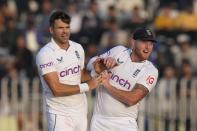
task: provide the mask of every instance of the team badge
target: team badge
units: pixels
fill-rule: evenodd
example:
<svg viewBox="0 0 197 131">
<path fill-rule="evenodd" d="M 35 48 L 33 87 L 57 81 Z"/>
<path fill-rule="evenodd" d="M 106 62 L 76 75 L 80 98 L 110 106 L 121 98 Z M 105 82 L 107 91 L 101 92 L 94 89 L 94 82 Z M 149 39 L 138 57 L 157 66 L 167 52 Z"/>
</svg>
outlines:
<svg viewBox="0 0 197 131">
<path fill-rule="evenodd" d="M 121 64 L 125 61 L 121 61 L 119 57 L 117 60 L 118 64 Z"/>
<path fill-rule="evenodd" d="M 147 33 L 150 37 L 151 35 L 151 31 L 150 30 L 146 30 Z"/>
<path fill-rule="evenodd" d="M 59 63 L 63 62 L 63 57 L 61 55 L 61 58 L 56 58 L 56 59 Z"/>
<path fill-rule="evenodd" d="M 78 59 L 80 59 L 80 56 L 78 51 L 75 51 L 75 54 Z"/>
<path fill-rule="evenodd" d="M 133 74 L 132 76 L 135 78 L 139 73 L 140 71 L 138 68 Z"/>
<path fill-rule="evenodd" d="M 146 83 L 149 84 L 153 84 L 153 83 L 155 79 L 153 76 L 148 76 L 147 80 L 146 78 Z"/>
<path fill-rule="evenodd" d="M 109 56 L 111 54 L 110 49 L 108 52 L 107 50 L 107 55 Z"/>
</svg>

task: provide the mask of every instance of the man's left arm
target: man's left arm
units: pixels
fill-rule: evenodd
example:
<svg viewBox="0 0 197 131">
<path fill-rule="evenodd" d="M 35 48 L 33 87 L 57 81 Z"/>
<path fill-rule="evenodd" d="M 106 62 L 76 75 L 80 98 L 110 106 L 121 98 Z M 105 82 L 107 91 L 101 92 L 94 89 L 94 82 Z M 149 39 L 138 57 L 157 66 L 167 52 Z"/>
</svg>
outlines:
<svg viewBox="0 0 197 131">
<path fill-rule="evenodd" d="M 132 90 L 130 91 L 126 91 L 120 90 L 110 85 L 111 86 L 105 86 L 109 93 L 119 101 L 129 106 L 132 106 L 136 104 L 146 96 L 149 92 L 149 90 L 144 86 L 140 84 L 136 84 Z"/>
<path fill-rule="evenodd" d="M 111 76 L 107 71 L 105 71 L 101 73 L 102 77 L 102 83 L 107 90 L 114 98 L 123 103 L 129 106 L 135 105 L 136 104 L 146 96 L 155 85 L 157 81 L 158 73 L 156 70 L 155 73 L 151 72 L 148 72 L 142 76 L 144 77 L 139 79 L 141 80 L 137 81 L 137 82 L 131 91 L 126 91 L 118 89 L 110 84 L 109 80 Z M 153 73 L 155 75 L 149 75 Z"/>
</svg>

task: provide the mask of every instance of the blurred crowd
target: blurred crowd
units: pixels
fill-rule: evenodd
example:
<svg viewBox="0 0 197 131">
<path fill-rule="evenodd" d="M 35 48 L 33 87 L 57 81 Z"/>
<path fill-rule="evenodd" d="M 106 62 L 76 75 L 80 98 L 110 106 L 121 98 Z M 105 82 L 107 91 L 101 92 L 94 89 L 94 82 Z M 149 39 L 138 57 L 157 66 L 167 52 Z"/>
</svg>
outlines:
<svg viewBox="0 0 197 131">
<path fill-rule="evenodd" d="M 0 78 L 7 76 L 13 78 L 27 77 L 32 78 L 37 75 L 34 61 L 36 52 L 45 44 L 50 40 L 49 26 L 48 21 L 51 11 L 57 9 L 65 10 L 72 17 L 71 28 L 71 40 L 78 42 L 85 48 L 87 60 L 94 55 L 101 53 L 118 44 L 129 46 L 129 38 L 131 35 L 132 31 L 139 27 L 148 27 L 155 30 L 158 40 L 154 52 L 151 57 L 151 59 L 159 69 L 161 78 L 163 75 L 164 70 L 167 66 L 171 66 L 177 71 L 177 76 L 181 76 L 184 70 L 180 70 L 185 62 L 191 66 L 193 75 L 195 75 L 197 70 L 197 60 L 195 57 L 197 54 L 196 44 L 197 40 L 196 34 L 197 28 L 197 4 L 196 0 L 127 0 L 101 0 L 97 1 L 89 0 L 58 0 L 54 1 L 50 0 L 22 0 L 18 1 L 10 0 L 1 0 L 0 5 Z"/>
<path fill-rule="evenodd" d="M 173 67 L 177 74 L 177 77 L 181 77 L 183 70 L 181 69 L 185 63 L 190 64 L 193 75 L 195 75 L 197 70 L 197 60 L 195 57 L 197 54 L 196 44 L 197 40 L 196 34 L 197 30 L 197 0 L 130 0 L 100 0 L 96 1 L 90 0 L 58 0 L 54 1 L 48 0 L 22 0 L 18 1 L 10 0 L 1 0 L 0 3 L 0 78 L 7 76 L 12 78 L 27 77 L 32 78 L 37 75 L 34 60 L 36 52 L 45 44 L 50 40 L 49 26 L 48 21 L 51 11 L 57 9 L 65 10 L 72 17 L 71 28 L 71 40 L 81 43 L 86 52 L 86 56 L 87 60 L 94 55 L 101 53 L 118 44 L 129 46 L 129 38 L 131 35 L 132 31 L 139 27 L 148 27 L 155 30 L 158 40 L 151 58 L 154 63 L 159 69 L 161 78 L 167 65 Z"/>
<path fill-rule="evenodd" d="M 27 78 L 31 80 L 37 76 L 37 70 L 35 64 L 35 56 L 39 49 L 49 41 L 50 41 L 49 23 L 48 22 L 51 12 L 56 9 L 60 9 L 64 10 L 72 17 L 71 22 L 71 40 L 75 41 L 81 44 L 84 48 L 86 56 L 86 62 L 92 57 L 105 51 L 119 44 L 129 47 L 130 38 L 133 31 L 139 27 L 148 27 L 155 31 L 158 40 L 150 59 L 159 70 L 159 79 L 157 87 L 158 99 L 159 101 L 163 97 L 167 98 L 174 95 L 170 91 L 174 85 L 169 86 L 170 82 L 176 81 L 177 98 L 179 99 L 182 86 L 181 81 L 186 80 L 185 88 L 183 95 L 188 98 L 192 98 L 192 92 L 197 90 L 193 83 L 197 74 L 197 0 L 0 0 L 0 84 L 2 78 L 7 78 L 10 80 L 19 80 L 25 78 Z M 161 102 L 165 102 L 163 98 Z M 188 125 L 185 129 L 189 129 Z"/>
<path fill-rule="evenodd" d="M 17 79 L 23 77 L 27 77 L 31 79 L 37 76 L 35 64 L 35 55 L 40 48 L 50 40 L 49 25 L 48 20 L 51 12 L 56 9 L 61 9 L 66 11 L 72 17 L 71 26 L 71 39 L 79 43 L 84 47 L 86 55 L 86 60 L 95 55 L 101 53 L 118 44 L 129 46 L 131 34 L 137 27 L 148 27 L 154 30 L 156 33 L 158 41 L 155 47 L 155 49 L 150 59 L 160 71 L 160 78 L 163 77 L 166 68 L 171 67 L 174 71 L 177 78 L 181 77 L 186 73 L 190 72 L 192 77 L 196 75 L 197 69 L 197 47 L 197 0 L 112 0 L 43 0 L 0 0 L 0 79 L 4 77 L 8 77 L 12 79 Z"/>
</svg>

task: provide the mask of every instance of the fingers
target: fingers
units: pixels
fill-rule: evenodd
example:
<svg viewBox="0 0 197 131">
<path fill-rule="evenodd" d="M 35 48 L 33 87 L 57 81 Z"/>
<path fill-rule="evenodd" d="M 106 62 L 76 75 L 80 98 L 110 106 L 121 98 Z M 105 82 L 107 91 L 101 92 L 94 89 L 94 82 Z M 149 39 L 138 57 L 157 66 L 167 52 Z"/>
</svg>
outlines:
<svg viewBox="0 0 197 131">
<path fill-rule="evenodd" d="M 111 68 L 112 68 L 117 65 L 115 58 L 109 57 L 108 57 L 104 59 L 104 63 L 108 69 Z"/>
<path fill-rule="evenodd" d="M 97 58 L 93 63 L 94 67 L 100 62 L 101 58 Z"/>
<path fill-rule="evenodd" d="M 109 82 L 111 77 L 111 73 L 110 73 L 106 70 L 104 71 L 101 73 L 100 72 L 101 79 L 102 77 L 100 85 L 103 85 L 105 87 L 110 86 L 110 83 Z"/>
<path fill-rule="evenodd" d="M 102 78 L 102 80 L 106 80 L 110 79 L 111 75 L 112 74 L 107 72 L 109 71 L 105 70 L 100 74 Z"/>
<path fill-rule="evenodd" d="M 94 78 L 93 78 L 96 84 L 98 85 L 102 83 L 102 76 L 100 75 L 98 76 Z"/>
<path fill-rule="evenodd" d="M 104 70 L 112 68 L 118 65 L 115 58 L 111 57 L 106 57 L 108 58 L 97 58 L 93 63 L 94 68 L 97 74 L 98 73 L 99 74 L 100 73 Z"/>
<path fill-rule="evenodd" d="M 107 70 L 103 70 L 105 71 L 101 72 L 101 75 L 102 77 L 106 75 L 107 74 Z"/>
<path fill-rule="evenodd" d="M 103 60 L 103 58 L 98 58 L 94 61 L 93 65 L 95 70 L 95 72 L 99 74 L 100 73 L 104 70 L 108 68 L 104 65 Z"/>
<path fill-rule="evenodd" d="M 100 75 L 95 79 L 99 82 L 103 81 L 102 80 L 102 76 Z"/>
<path fill-rule="evenodd" d="M 98 57 L 100 58 L 98 58 L 93 62 L 98 62 L 102 60 L 102 58 Z"/>
</svg>

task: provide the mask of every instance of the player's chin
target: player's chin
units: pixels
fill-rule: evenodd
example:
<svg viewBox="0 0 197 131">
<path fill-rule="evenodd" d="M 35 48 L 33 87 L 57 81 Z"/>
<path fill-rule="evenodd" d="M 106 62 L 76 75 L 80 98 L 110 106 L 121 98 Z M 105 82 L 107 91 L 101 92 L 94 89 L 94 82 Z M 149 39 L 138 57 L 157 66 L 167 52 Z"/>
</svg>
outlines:
<svg viewBox="0 0 197 131">
<path fill-rule="evenodd" d="M 149 58 L 150 54 L 148 53 L 143 53 L 141 57 L 142 57 L 143 60 L 147 60 Z"/>
<path fill-rule="evenodd" d="M 67 43 L 68 41 L 68 39 L 61 39 L 62 44 L 63 43 Z"/>
</svg>

